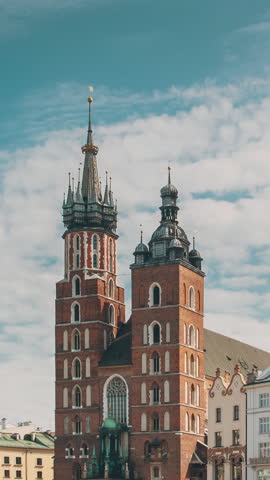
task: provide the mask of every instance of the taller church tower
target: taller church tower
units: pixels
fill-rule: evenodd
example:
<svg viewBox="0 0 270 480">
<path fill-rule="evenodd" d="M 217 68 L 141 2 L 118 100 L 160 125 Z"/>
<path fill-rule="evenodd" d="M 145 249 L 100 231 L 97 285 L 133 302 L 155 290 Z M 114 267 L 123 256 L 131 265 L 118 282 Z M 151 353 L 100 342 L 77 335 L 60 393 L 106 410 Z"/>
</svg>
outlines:
<svg viewBox="0 0 270 480">
<path fill-rule="evenodd" d="M 92 98 L 89 98 L 89 124 L 86 144 L 81 148 L 85 157 L 82 184 L 79 177 L 76 189 L 69 181 L 67 197 L 63 204 L 63 220 L 66 230 L 63 236 L 65 244 L 65 267 L 64 278 L 56 284 L 56 434 L 55 457 L 55 480 L 79 480 L 86 477 L 84 467 L 88 469 L 89 461 L 91 457 L 91 476 L 98 474 L 99 466 L 98 449 L 99 445 L 98 436 L 102 419 L 101 384 L 104 379 L 98 379 L 98 365 L 104 353 L 125 320 L 124 291 L 121 287 L 117 286 L 116 243 L 117 210 L 112 191 L 107 179 L 103 196 L 98 176 L 97 159 L 98 147 L 94 145 L 92 132 L 91 113 Z"/>
<path fill-rule="evenodd" d="M 184 231 L 178 224 L 177 189 L 172 185 L 169 170 L 168 175 L 168 183 L 161 190 L 162 203 L 160 224 L 153 234 L 148 247 L 141 241 L 134 251 L 135 261 L 131 266 L 132 276 L 132 355 L 133 371 L 131 400 L 131 464 L 135 465 L 137 478 L 156 480 L 182 480 L 201 476 L 200 446 L 204 439 L 205 415 L 203 329 L 204 274 L 201 269 L 202 258 L 196 249 L 189 251 L 190 244 Z"/>
</svg>

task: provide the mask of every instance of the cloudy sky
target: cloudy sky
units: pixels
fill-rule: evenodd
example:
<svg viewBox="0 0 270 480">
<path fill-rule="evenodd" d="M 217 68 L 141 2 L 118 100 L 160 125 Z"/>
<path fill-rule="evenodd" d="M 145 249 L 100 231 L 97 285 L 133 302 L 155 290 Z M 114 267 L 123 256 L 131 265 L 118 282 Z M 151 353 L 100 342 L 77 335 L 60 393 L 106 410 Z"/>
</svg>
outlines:
<svg viewBox="0 0 270 480">
<path fill-rule="evenodd" d="M 270 222 L 269 213 L 270 191 L 270 80 L 269 76 L 270 18 L 269 2 L 248 0 L 219 2 L 213 0 L 58 0 L 0 0 L 1 103 L 0 126 L 0 187 L 1 203 L 0 218 L 1 274 L 0 281 L 2 307 L 0 311 L 1 413 L 10 422 L 31 419 L 42 427 L 54 428 L 54 307 L 55 283 L 63 276 L 63 252 L 61 204 L 69 170 L 76 176 L 82 157 L 80 147 L 85 143 L 87 116 L 87 84 L 95 86 L 93 112 L 96 142 L 100 148 L 98 163 L 101 177 L 107 168 L 113 178 L 113 190 L 119 206 L 119 282 L 127 288 L 127 305 L 130 297 L 129 268 L 134 248 L 139 239 L 139 223 L 143 224 L 144 240 L 148 241 L 159 220 L 160 188 L 166 183 L 167 165 L 171 164 L 173 181 L 180 193 L 180 222 L 191 239 L 195 232 L 197 246 L 203 257 L 206 274 L 205 324 L 209 328 L 265 349 L 269 349 L 270 269 Z"/>
</svg>

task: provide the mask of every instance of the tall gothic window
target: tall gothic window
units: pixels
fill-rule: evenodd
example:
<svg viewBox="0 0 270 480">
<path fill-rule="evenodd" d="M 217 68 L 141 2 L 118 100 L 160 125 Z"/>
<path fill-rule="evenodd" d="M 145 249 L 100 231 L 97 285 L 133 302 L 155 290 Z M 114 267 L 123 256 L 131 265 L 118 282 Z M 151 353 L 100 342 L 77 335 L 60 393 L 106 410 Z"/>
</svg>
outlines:
<svg viewBox="0 0 270 480">
<path fill-rule="evenodd" d="M 153 304 L 154 306 L 158 306 L 160 303 L 160 288 L 157 286 L 156 285 L 153 289 Z"/>
<path fill-rule="evenodd" d="M 80 350 L 80 334 L 78 330 L 74 330 L 72 336 L 72 349 L 76 351 Z"/>
<path fill-rule="evenodd" d="M 80 279 L 77 277 L 75 280 L 75 294 L 76 296 L 80 295 Z"/>
<path fill-rule="evenodd" d="M 79 387 L 77 386 L 73 392 L 73 406 L 77 407 L 81 407 L 81 391 Z"/>
<path fill-rule="evenodd" d="M 75 359 L 73 362 L 73 369 L 72 374 L 73 378 L 80 378 L 81 376 L 81 363 L 79 359 Z"/>
<path fill-rule="evenodd" d="M 80 434 L 81 432 L 81 421 L 79 417 L 77 415 L 75 418 L 75 432 L 76 434 Z M 79 478 L 81 478 L 80 476 Z"/>
<path fill-rule="evenodd" d="M 78 304 L 75 304 L 73 308 L 74 309 L 73 312 L 73 318 L 74 322 L 79 322 L 80 320 L 80 308 Z"/>
<path fill-rule="evenodd" d="M 113 305 L 110 305 L 109 310 L 109 323 L 113 325 L 114 325 L 115 321 L 114 320 L 114 309 Z"/>
<path fill-rule="evenodd" d="M 160 360 L 159 356 L 157 352 L 154 352 L 152 358 L 152 369 L 153 373 L 159 373 L 160 371 Z"/>
<path fill-rule="evenodd" d="M 110 266 L 110 270 L 112 273 L 113 269 L 113 243 L 112 239 L 110 239 L 109 246 L 109 252 Z"/>
<path fill-rule="evenodd" d="M 114 297 L 114 284 L 112 279 L 110 279 L 109 282 L 109 297 L 112 298 Z"/>
<path fill-rule="evenodd" d="M 107 411 L 107 415 L 113 418 L 116 422 L 121 423 L 127 423 L 127 388 L 125 383 L 122 378 L 117 376 L 113 378 L 108 384 L 106 390 Z"/>
<path fill-rule="evenodd" d="M 97 236 L 95 235 L 93 235 L 93 250 L 97 250 L 98 243 Z"/>
<path fill-rule="evenodd" d="M 155 324 L 153 328 L 153 343 L 155 344 L 159 344 L 160 342 L 160 326 L 157 324 Z"/>
<path fill-rule="evenodd" d="M 97 268 L 97 254 L 93 254 L 93 268 Z"/>
<path fill-rule="evenodd" d="M 159 431 L 160 427 L 159 416 L 158 414 L 154 414 L 152 417 L 152 431 L 156 432 Z"/>
</svg>

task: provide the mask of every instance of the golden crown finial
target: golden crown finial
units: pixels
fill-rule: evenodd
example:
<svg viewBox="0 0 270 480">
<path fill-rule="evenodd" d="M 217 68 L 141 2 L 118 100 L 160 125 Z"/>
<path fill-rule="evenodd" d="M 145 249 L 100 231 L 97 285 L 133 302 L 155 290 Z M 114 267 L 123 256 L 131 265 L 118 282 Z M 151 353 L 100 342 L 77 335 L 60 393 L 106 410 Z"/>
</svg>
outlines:
<svg viewBox="0 0 270 480">
<path fill-rule="evenodd" d="M 92 86 L 88 86 L 89 91 L 91 94 L 94 90 L 94 87 Z M 88 97 L 88 102 L 91 103 L 93 102 L 93 97 Z"/>
</svg>

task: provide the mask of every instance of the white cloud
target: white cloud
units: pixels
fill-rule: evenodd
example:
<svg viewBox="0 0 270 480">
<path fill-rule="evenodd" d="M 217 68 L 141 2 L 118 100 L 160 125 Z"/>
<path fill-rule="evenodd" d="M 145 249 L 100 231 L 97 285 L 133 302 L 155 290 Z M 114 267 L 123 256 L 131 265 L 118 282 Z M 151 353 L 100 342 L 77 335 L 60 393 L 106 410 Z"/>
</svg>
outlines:
<svg viewBox="0 0 270 480">
<path fill-rule="evenodd" d="M 129 284 L 129 266 L 135 246 L 139 239 L 139 223 L 143 224 L 145 243 L 159 223 L 160 187 L 166 183 L 168 161 L 172 166 L 172 178 L 180 193 L 180 222 L 191 239 L 193 230 L 198 230 L 197 246 L 205 259 L 204 266 L 208 274 L 206 297 L 206 326 L 264 348 L 268 348 L 266 332 L 270 299 L 264 292 L 269 282 L 270 264 L 269 248 L 270 228 L 268 209 L 270 198 L 269 178 L 270 122 L 270 97 L 263 82 L 253 83 L 263 96 L 252 101 L 247 99 L 250 86 L 231 86 L 220 88 L 210 86 L 181 90 L 181 98 L 188 98 L 189 104 L 187 111 L 169 115 L 139 117 L 95 129 L 95 138 L 100 147 L 98 158 L 100 175 L 108 168 L 113 178 L 113 188 L 119 204 L 119 252 L 121 260 L 119 267 L 121 283 Z M 61 217 L 62 194 L 67 185 L 67 171 L 76 171 L 82 159 L 80 148 L 85 139 L 85 131 L 77 128 L 48 133 L 46 140 L 39 140 L 35 146 L 13 152 L 0 152 L 1 162 L 7 161 L 2 173 L 2 186 L 0 220 L 1 275 L 0 280 L 2 303 L 0 314 L 0 357 L 2 361 L 2 383 L 10 386 L 2 395 L 2 412 L 11 422 L 32 417 L 33 422 L 50 427 L 53 407 L 54 289 L 54 283 L 62 277 L 63 247 Z M 169 91 L 177 100 L 179 92 L 175 87 Z M 193 198 L 192 194 L 202 194 L 203 199 Z M 69 110 L 63 98 L 63 111 Z M 155 92 L 149 99 L 156 99 L 159 93 Z"/>
</svg>

